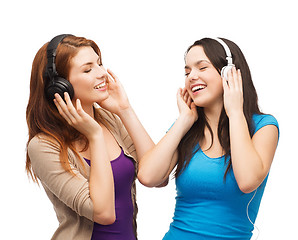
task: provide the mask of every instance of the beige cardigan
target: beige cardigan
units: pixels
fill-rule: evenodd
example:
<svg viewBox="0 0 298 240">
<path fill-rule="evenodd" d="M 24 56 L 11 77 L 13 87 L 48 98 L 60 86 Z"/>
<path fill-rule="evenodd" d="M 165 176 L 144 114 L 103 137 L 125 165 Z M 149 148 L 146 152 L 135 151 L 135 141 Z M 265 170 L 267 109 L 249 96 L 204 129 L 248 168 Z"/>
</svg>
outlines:
<svg viewBox="0 0 298 240">
<path fill-rule="evenodd" d="M 93 228 L 93 205 L 90 198 L 88 181 L 90 170 L 89 165 L 82 158 L 83 166 L 72 151 L 68 149 L 68 158 L 72 169 L 76 176 L 74 176 L 63 169 L 59 159 L 59 150 L 58 146 L 48 141 L 40 134 L 32 139 L 28 145 L 28 152 L 32 165 L 32 169 L 40 181 L 53 205 L 59 222 L 59 226 L 52 238 L 54 240 L 87 240 L 91 239 Z M 96 115 L 99 114 L 110 124 L 111 132 L 126 155 L 132 157 L 136 162 L 136 151 L 133 143 L 124 126 L 118 117 L 101 109 L 96 109 Z M 135 191 L 135 182 L 132 188 L 132 199 L 134 206 L 134 227 L 136 230 L 136 219 L 137 209 Z"/>
</svg>

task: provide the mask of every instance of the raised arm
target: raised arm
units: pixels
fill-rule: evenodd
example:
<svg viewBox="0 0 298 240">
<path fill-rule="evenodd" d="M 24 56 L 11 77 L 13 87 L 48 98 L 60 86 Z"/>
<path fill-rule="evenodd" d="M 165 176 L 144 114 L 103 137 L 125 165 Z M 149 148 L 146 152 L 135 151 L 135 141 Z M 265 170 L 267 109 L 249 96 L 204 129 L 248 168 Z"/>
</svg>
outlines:
<svg viewBox="0 0 298 240">
<path fill-rule="evenodd" d="M 236 71 L 235 67 L 228 75 L 228 85 L 225 80 L 223 81 L 224 93 L 224 103 L 227 115 L 229 117 L 230 133 L 231 155 L 233 171 L 238 185 L 241 191 L 245 193 L 253 192 L 263 181 L 267 175 L 270 169 L 278 142 L 278 130 L 276 126 L 270 125 L 265 126 L 256 132 L 252 139 L 250 136 L 247 123 L 243 111 L 243 104 L 242 81 L 240 70 Z"/>
<path fill-rule="evenodd" d="M 177 153 L 177 148 L 181 140 L 197 119 L 197 111 L 194 103 L 192 103 L 190 98 L 186 91 L 186 90 L 179 89 L 177 93 L 177 102 L 180 114 L 178 118 L 174 124 L 171 128 L 155 147 L 145 154 L 145 156 L 140 159 L 139 164 L 139 168 L 138 177 L 140 182 L 144 185 L 150 187 L 158 186 L 167 180 L 170 174 L 177 163 L 178 154 Z"/>
<path fill-rule="evenodd" d="M 100 106 L 109 111 L 118 115 L 134 143 L 139 162 L 138 180 L 144 185 L 149 187 L 158 186 L 163 186 L 163 183 L 167 181 L 169 175 L 177 163 L 177 148 L 180 141 L 196 120 L 197 118 L 197 113 L 195 105 L 192 102 L 186 90 L 179 89 L 177 96 L 177 101 L 180 115 L 173 126 L 164 137 L 156 146 L 142 125 L 130 104 L 123 88 L 119 80 L 112 71 L 108 70 L 109 76 L 109 98 L 106 100 L 100 103 Z"/>
<path fill-rule="evenodd" d="M 112 224 L 115 220 L 114 184 L 113 175 L 109 157 L 108 156 L 107 149 L 101 126 L 90 116 L 83 110 L 79 100 L 76 103 L 76 109 L 73 105 L 67 93 L 65 95 L 66 104 L 58 94 L 55 95 L 55 104 L 57 107 L 60 114 L 66 119 L 69 124 L 86 136 L 89 141 L 89 144 L 92 162 L 91 163 L 90 177 L 89 181 L 90 197 L 93 203 L 93 221 L 105 225 Z"/>
<path fill-rule="evenodd" d="M 109 111 L 119 116 L 126 129 L 134 144 L 136 151 L 138 159 L 141 159 L 147 151 L 148 151 L 155 145 L 151 138 L 139 120 L 136 114 L 130 104 L 127 96 L 121 83 L 117 77 L 112 71 L 108 69 L 109 87 L 109 98 L 101 103 L 100 102 L 100 106 Z"/>
</svg>

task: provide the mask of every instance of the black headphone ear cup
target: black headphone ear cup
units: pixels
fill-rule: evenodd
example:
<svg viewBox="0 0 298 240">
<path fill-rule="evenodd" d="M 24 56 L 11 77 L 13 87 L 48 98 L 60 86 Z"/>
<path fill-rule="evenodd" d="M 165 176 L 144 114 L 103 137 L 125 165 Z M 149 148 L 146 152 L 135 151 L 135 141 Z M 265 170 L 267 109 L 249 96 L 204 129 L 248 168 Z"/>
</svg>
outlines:
<svg viewBox="0 0 298 240">
<path fill-rule="evenodd" d="M 74 96 L 74 91 L 73 87 L 70 82 L 63 78 L 58 76 L 56 76 L 50 83 L 46 88 L 46 94 L 47 98 L 51 103 L 55 97 L 54 95 L 57 93 L 64 99 L 64 92 L 67 92 L 72 100 Z"/>
</svg>

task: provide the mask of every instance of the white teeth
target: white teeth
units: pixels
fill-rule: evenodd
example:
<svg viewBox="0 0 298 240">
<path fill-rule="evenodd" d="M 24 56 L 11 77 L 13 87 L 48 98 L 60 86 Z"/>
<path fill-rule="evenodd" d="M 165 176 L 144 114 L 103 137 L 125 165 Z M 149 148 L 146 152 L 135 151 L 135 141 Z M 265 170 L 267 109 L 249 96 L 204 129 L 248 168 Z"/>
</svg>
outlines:
<svg viewBox="0 0 298 240">
<path fill-rule="evenodd" d="M 200 90 L 206 88 L 206 86 L 202 85 L 198 85 L 196 86 L 195 86 L 191 89 L 193 93 L 194 92 L 198 90 Z"/>
<path fill-rule="evenodd" d="M 94 87 L 96 89 L 102 88 L 106 86 L 106 82 L 103 82 L 99 84 Z"/>
</svg>

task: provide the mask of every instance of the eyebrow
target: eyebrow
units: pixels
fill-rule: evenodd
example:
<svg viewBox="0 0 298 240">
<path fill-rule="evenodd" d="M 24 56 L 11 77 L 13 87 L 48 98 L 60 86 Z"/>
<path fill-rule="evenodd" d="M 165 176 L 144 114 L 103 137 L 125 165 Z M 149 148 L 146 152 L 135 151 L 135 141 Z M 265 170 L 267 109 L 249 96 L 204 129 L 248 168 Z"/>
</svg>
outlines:
<svg viewBox="0 0 298 240">
<path fill-rule="evenodd" d="M 206 63 L 210 64 L 210 62 L 206 60 L 200 60 L 196 62 L 195 65 L 198 65 L 202 63 L 202 62 L 206 62 Z M 185 64 L 185 69 L 190 69 L 190 67 L 186 65 Z"/>
<path fill-rule="evenodd" d="M 83 67 L 87 65 L 91 65 L 95 62 L 88 62 L 81 65 L 81 67 Z M 97 63 L 101 63 L 101 61 L 100 57 L 98 57 L 97 62 Z"/>
</svg>

